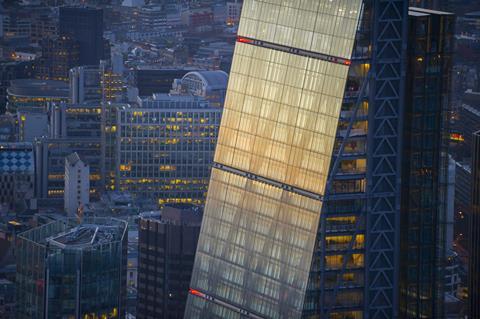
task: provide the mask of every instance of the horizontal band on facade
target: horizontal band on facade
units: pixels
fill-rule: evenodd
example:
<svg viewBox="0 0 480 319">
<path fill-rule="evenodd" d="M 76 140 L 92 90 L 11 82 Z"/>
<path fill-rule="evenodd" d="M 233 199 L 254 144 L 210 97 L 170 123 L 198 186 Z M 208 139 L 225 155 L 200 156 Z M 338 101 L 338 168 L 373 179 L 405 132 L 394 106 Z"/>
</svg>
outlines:
<svg viewBox="0 0 480 319">
<path fill-rule="evenodd" d="M 250 172 L 246 172 L 232 167 L 217 163 L 213 163 L 213 167 L 221 170 L 253 180 L 286 190 L 290 192 L 316 200 L 323 201 L 323 196 L 319 194 L 313 193 L 309 191 L 302 189 L 286 184 L 261 176 L 254 174 Z"/>
<path fill-rule="evenodd" d="M 289 53 L 301 56 L 308 57 L 325 61 L 337 64 L 345 65 L 347 66 L 351 65 L 351 60 L 311 51 L 282 45 L 260 40 L 250 38 L 241 36 L 237 36 L 237 42 L 242 43 L 248 44 L 261 47 L 283 52 Z"/>
<path fill-rule="evenodd" d="M 245 316 L 249 318 L 258 319 L 264 319 L 264 318 L 257 315 L 253 314 L 248 311 L 237 306 L 233 305 L 214 297 L 208 295 L 198 290 L 190 288 L 189 290 L 189 294 L 203 299 L 207 301 L 209 301 L 241 314 L 243 316 Z"/>
</svg>

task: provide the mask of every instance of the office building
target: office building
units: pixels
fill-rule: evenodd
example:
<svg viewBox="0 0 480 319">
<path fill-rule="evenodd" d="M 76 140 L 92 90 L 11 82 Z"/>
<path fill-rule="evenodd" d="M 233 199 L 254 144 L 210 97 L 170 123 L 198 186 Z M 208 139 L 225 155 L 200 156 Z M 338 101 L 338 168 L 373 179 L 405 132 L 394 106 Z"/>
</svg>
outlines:
<svg viewBox="0 0 480 319">
<path fill-rule="evenodd" d="M 36 69 L 35 74 L 37 78 L 48 80 L 55 80 L 67 82 L 69 75 L 69 70 L 80 63 L 80 49 L 79 44 L 75 39 L 70 36 L 67 36 L 62 36 L 41 39 L 40 45 L 42 50 L 42 54 L 38 61 L 35 61 Z"/>
<path fill-rule="evenodd" d="M 101 113 L 102 109 L 100 100 L 95 102 L 86 102 L 82 104 L 56 103 L 49 106 L 49 122 L 50 138 L 95 138 L 100 140 L 101 134 L 101 124 L 102 118 Z"/>
<path fill-rule="evenodd" d="M 32 61 L 4 61 L 0 63 L 0 114 L 4 114 L 6 110 L 7 96 L 7 90 L 10 85 L 11 80 L 19 79 L 32 78 L 34 74 L 33 64 Z"/>
<path fill-rule="evenodd" d="M 362 318 L 395 318 L 400 316 L 401 204 L 402 150 L 407 64 L 408 2 L 395 0 L 354 2 L 306 1 L 291 6 L 248 0 L 244 4 L 214 165 L 185 318 Z M 310 137 L 303 129 L 325 136 L 316 147 L 316 137 Z M 303 157 L 299 144 L 311 152 L 308 159 Z M 296 125 L 295 134 L 288 135 L 289 127 Z M 302 38 L 300 29 L 313 31 Z M 287 201 L 291 203 L 286 214 L 282 213 Z M 295 91 L 295 86 L 301 86 L 301 91 Z M 340 101 L 336 110 L 336 96 Z M 274 118 L 274 125 L 266 120 Z M 350 66 L 342 73 L 344 65 Z"/>
<path fill-rule="evenodd" d="M 103 36 L 104 27 L 103 26 L 103 10 L 89 7 L 60 7 L 59 20 L 59 36 L 68 36 L 78 43 L 79 47 L 79 65 L 98 65 L 101 59 L 104 59 L 105 47 Z"/>
<path fill-rule="evenodd" d="M 208 6 L 204 6 L 200 5 L 195 7 L 194 6 L 182 8 L 181 15 L 181 20 L 182 24 L 188 26 L 191 32 L 205 32 L 212 31 L 212 27 L 214 24 L 214 13 L 212 8 Z"/>
<path fill-rule="evenodd" d="M 226 22 L 228 26 L 238 25 L 239 22 L 242 9 L 242 1 L 240 0 L 236 0 L 232 1 L 228 1 L 226 5 L 227 14 L 227 18 Z"/>
<path fill-rule="evenodd" d="M 75 152 L 65 158 L 65 175 L 64 198 L 64 203 L 65 213 L 69 216 L 81 215 L 84 207 L 89 203 L 90 183 L 90 174 L 89 165 L 81 160 L 78 154 Z"/>
<path fill-rule="evenodd" d="M 70 94 L 70 104 L 80 104 L 85 102 L 100 101 L 102 97 L 101 84 L 101 74 L 100 70 L 98 66 L 80 66 L 72 68 L 69 72 Z"/>
<path fill-rule="evenodd" d="M 16 286 L 17 298 L 16 319 L 42 318 L 124 318 L 126 297 L 127 223 L 113 218 L 85 218 L 81 222 L 75 217 L 56 221 L 27 231 L 17 236 L 17 269 Z"/>
<path fill-rule="evenodd" d="M 48 136 L 48 113 L 44 110 L 31 110 L 27 111 L 21 111 L 17 112 L 18 142 L 28 142 L 33 143 L 36 139 L 44 136 Z"/>
<path fill-rule="evenodd" d="M 10 81 L 10 86 L 7 90 L 7 111 L 13 113 L 24 110 L 35 110 L 46 111 L 48 103 L 56 103 L 67 102 L 69 97 L 69 89 L 68 84 L 62 81 L 30 79 L 19 79 Z"/>
<path fill-rule="evenodd" d="M 212 106 L 217 107 L 223 107 L 225 101 L 225 97 L 227 89 L 228 78 L 228 74 L 222 71 L 193 71 L 187 73 L 183 78 L 174 81 L 173 85 L 172 94 L 189 95 L 202 97 L 209 101 Z"/>
<path fill-rule="evenodd" d="M 123 79 L 122 74 L 118 74 L 114 72 L 111 65 L 105 61 L 102 60 L 99 65 L 101 79 L 100 84 L 101 84 L 102 100 L 104 104 L 109 102 L 113 103 L 116 102 L 120 102 L 124 101 L 126 88 Z M 109 114 L 105 113 L 107 116 Z"/>
<path fill-rule="evenodd" d="M 35 164 L 33 147 L 31 143 L 0 143 L 0 205 L 5 207 L 10 210 L 21 212 L 26 209 L 34 208 L 33 197 L 34 199 Z"/>
<path fill-rule="evenodd" d="M 444 267 L 446 256 L 445 237 L 446 233 L 448 156 L 449 131 L 448 126 L 451 78 L 450 73 L 452 66 L 454 14 L 411 7 L 409 11 L 409 29 L 407 55 L 407 74 L 404 116 L 402 168 L 401 234 L 400 289 L 400 315 L 405 318 L 434 318 L 443 316 L 444 292 Z"/>
<path fill-rule="evenodd" d="M 17 133 L 16 116 L 12 114 L 2 114 L 4 115 L 0 115 L 0 143 L 16 142 L 17 140 Z"/>
<path fill-rule="evenodd" d="M 139 255 L 137 319 L 179 319 L 183 317 L 195 255 L 202 218 L 202 212 L 200 207 L 184 204 L 166 205 L 161 212 L 142 213 L 140 217 L 139 228 Z"/>
<path fill-rule="evenodd" d="M 5 39 L 26 38 L 30 43 L 39 44 L 42 39 L 56 35 L 57 31 L 57 26 L 54 8 L 47 6 L 30 6 L 27 11 L 21 6 L 15 6 L 8 9 L 1 13 L 2 17 L 0 20 L 0 28 L 4 33 L 0 32 L 0 36 L 5 36 Z"/>
<path fill-rule="evenodd" d="M 208 102 L 201 98 L 189 96 L 176 96 L 159 94 L 142 100 L 139 107 L 124 106 L 117 109 L 116 139 L 115 148 L 117 162 L 115 189 L 129 192 L 137 198 L 148 198 L 156 201 L 161 205 L 167 203 L 192 203 L 199 204 L 204 203 L 209 180 L 214 151 L 217 139 L 222 109 L 210 106 Z"/>
<path fill-rule="evenodd" d="M 35 142 L 36 164 L 36 196 L 39 200 L 39 206 L 64 209 L 65 183 L 65 158 L 71 154 L 76 152 L 85 162 L 89 163 L 90 175 L 90 198 L 98 199 L 103 189 L 103 184 L 101 178 L 101 142 L 99 138 L 78 137 L 44 138 L 39 139 Z"/>
<path fill-rule="evenodd" d="M 309 280 L 327 182 L 347 78 L 362 5 L 362 1 L 348 1 L 341 4 L 324 1 L 296 2 L 291 9 L 287 4 L 262 3 L 252 0 L 244 1 L 242 15 L 215 157 L 193 274 L 185 318 L 301 318 L 304 311 L 304 303 Z M 345 263 L 350 267 L 363 266 L 363 254 L 353 253 L 343 263 L 342 256 L 330 255 L 325 258 L 327 266 L 340 267 Z M 335 237 L 325 243 L 329 252 L 349 246 L 343 237 Z M 363 187 L 364 180 L 359 179 L 337 189 L 353 192 Z M 354 248 L 362 249 L 364 236 L 353 236 Z M 339 297 L 355 302 L 361 297 L 350 292 Z M 349 272 L 348 279 L 357 280 L 357 274 Z M 332 294 L 328 302 L 337 301 Z M 329 27 L 334 23 L 341 27 Z M 357 316 L 351 312 L 345 316 Z M 353 165 L 362 164 L 353 160 Z"/>
<path fill-rule="evenodd" d="M 136 19 L 136 26 L 137 30 L 144 30 L 155 31 L 167 29 L 181 25 L 181 18 L 179 10 L 174 6 L 166 7 L 163 5 L 153 4 L 144 6 L 140 6 L 135 9 Z"/>
<path fill-rule="evenodd" d="M 480 233 L 480 152 L 480 131 L 473 134 L 474 136 L 472 166 L 472 198 L 471 202 L 472 206 L 472 211 L 470 219 L 469 234 L 469 246 L 470 255 L 468 268 L 469 272 L 468 288 L 469 290 L 469 318 L 475 318 L 480 316 Z"/>
<path fill-rule="evenodd" d="M 112 152 L 115 146 L 116 126 L 116 118 L 115 111 L 119 105 L 114 103 L 104 103 L 98 101 L 80 104 L 70 104 L 66 103 L 54 104 L 49 108 L 50 120 L 50 136 L 36 141 L 37 167 L 37 193 L 39 198 L 52 200 L 49 203 L 63 209 L 65 163 L 63 159 L 76 151 L 81 158 L 90 165 L 90 197 L 97 200 L 106 188 L 114 185 L 115 177 L 115 159 Z"/>
</svg>

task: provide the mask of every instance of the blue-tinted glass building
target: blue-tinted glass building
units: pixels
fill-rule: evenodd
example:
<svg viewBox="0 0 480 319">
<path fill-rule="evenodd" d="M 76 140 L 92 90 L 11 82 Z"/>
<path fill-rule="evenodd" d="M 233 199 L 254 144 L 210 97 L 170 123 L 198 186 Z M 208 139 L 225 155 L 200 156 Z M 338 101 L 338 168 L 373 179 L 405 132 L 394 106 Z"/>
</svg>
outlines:
<svg viewBox="0 0 480 319">
<path fill-rule="evenodd" d="M 79 222 L 76 218 L 56 221 L 27 231 L 18 236 L 17 247 L 17 305 L 16 318 L 77 318 L 124 318 L 126 297 L 127 237 L 127 223 L 113 218 L 87 218 Z"/>
</svg>

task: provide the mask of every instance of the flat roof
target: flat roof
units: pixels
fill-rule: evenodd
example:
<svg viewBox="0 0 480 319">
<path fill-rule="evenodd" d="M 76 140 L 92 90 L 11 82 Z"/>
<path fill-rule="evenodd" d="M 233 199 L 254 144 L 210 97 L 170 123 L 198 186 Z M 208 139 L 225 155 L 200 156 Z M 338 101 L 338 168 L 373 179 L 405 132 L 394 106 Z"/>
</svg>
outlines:
<svg viewBox="0 0 480 319">
<path fill-rule="evenodd" d="M 77 248 L 85 247 L 112 242 L 116 240 L 118 235 L 118 227 L 114 226 L 90 224 L 82 224 L 58 235 L 47 239 L 48 243 L 64 248 L 68 247 Z"/>
</svg>

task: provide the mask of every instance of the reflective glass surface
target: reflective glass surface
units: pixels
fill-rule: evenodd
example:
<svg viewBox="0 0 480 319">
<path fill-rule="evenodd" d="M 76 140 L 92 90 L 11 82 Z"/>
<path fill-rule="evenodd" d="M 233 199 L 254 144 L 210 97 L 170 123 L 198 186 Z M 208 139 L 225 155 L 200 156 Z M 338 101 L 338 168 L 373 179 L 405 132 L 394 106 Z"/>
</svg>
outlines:
<svg viewBox="0 0 480 319">
<path fill-rule="evenodd" d="M 228 90 L 215 158 L 216 162 L 319 194 L 323 194 L 335 137 L 348 68 L 348 66 L 341 65 L 246 44 L 238 43 L 233 62 Z"/>
<path fill-rule="evenodd" d="M 362 1 L 354 0 L 328 0 L 324 1 L 314 0 L 252 0 L 244 2 L 238 35 L 283 45 L 312 51 L 343 58 L 350 58 L 355 37 Z"/>
<path fill-rule="evenodd" d="M 263 47 L 256 43 L 237 43 L 230 75 L 228 89 L 214 161 L 221 165 L 213 169 L 192 278 L 191 288 L 200 293 L 189 297 L 185 318 L 239 318 L 248 313 L 261 318 L 301 318 L 302 310 L 322 205 L 321 201 L 299 194 L 293 187 L 323 196 L 329 171 L 348 70 L 348 66 Z M 271 0 L 267 1 L 245 0 L 239 35 L 255 39 L 350 59 L 362 0 Z M 226 171 L 222 165 L 233 168 L 238 175 Z M 259 176 L 271 180 L 271 184 L 257 180 Z M 272 186 L 279 182 L 283 188 Z"/>
<path fill-rule="evenodd" d="M 318 225 L 322 202 L 234 174 L 213 168 L 206 210 L 211 213 L 204 217 L 196 258 L 196 265 L 192 277 L 192 283 L 195 288 L 240 307 L 271 318 L 293 318 L 301 314 L 303 303 L 303 295 L 306 288 L 315 235 Z M 207 318 L 204 313 L 198 318 Z"/>
</svg>

